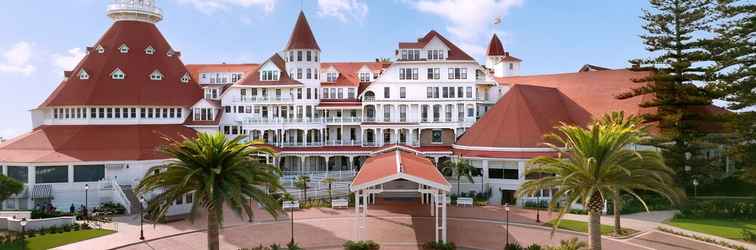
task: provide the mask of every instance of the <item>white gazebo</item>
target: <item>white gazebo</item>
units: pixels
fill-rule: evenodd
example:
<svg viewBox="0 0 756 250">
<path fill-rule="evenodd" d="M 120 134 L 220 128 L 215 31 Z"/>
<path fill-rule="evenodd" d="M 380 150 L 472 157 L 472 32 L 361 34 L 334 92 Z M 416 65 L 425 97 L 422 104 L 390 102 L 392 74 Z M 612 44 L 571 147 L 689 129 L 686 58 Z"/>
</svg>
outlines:
<svg viewBox="0 0 756 250">
<path fill-rule="evenodd" d="M 421 194 L 421 203 L 430 205 L 430 210 L 435 222 L 435 228 L 434 232 L 436 241 L 447 242 L 447 215 L 448 193 L 450 189 L 450 184 L 434 165 L 431 160 L 417 155 L 401 148 L 396 148 L 392 151 L 387 151 L 374 155 L 367 159 L 351 184 L 350 191 L 355 193 L 355 237 L 360 241 L 360 232 L 367 227 L 367 218 L 368 204 L 374 201 L 375 194 L 392 192 L 403 193 L 417 192 Z M 398 181 L 406 181 L 416 184 L 409 188 L 405 185 L 392 185 L 385 185 Z"/>
</svg>

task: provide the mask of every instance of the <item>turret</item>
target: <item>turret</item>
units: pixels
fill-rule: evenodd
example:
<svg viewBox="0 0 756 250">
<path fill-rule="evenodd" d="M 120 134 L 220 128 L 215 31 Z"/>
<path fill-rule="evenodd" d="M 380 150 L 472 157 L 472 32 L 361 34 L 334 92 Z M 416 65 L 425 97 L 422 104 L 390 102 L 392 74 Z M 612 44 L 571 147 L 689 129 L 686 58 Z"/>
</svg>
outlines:
<svg viewBox="0 0 756 250">
<path fill-rule="evenodd" d="M 494 70 L 494 77 L 500 77 L 516 75 L 518 74 L 521 60 L 517 58 L 510 55 L 509 52 L 505 51 L 501 42 L 495 33 L 489 44 L 487 52 L 486 63 L 486 68 Z"/>
<path fill-rule="evenodd" d="M 282 55 L 286 63 L 286 69 L 293 79 L 303 83 L 305 88 L 314 88 L 317 90 L 320 86 L 320 49 L 304 13 L 301 10 L 291 35 Z"/>
<path fill-rule="evenodd" d="M 114 22 L 123 20 L 132 21 L 139 21 L 153 23 L 161 21 L 163 17 L 161 9 L 156 6 L 156 0 L 113 0 L 107 9 L 107 14 Z"/>
</svg>

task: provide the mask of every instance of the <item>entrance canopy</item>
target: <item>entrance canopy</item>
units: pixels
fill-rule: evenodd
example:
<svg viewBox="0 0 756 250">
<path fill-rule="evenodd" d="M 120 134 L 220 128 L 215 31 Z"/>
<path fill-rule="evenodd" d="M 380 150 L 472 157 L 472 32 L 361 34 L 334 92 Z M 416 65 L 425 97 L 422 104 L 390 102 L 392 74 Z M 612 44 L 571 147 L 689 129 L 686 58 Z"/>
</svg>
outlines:
<svg viewBox="0 0 756 250">
<path fill-rule="evenodd" d="M 397 150 L 381 153 L 373 156 L 367 159 L 354 179 L 350 188 L 352 192 L 381 185 L 395 180 L 402 179 L 410 181 L 436 189 L 448 192 L 450 189 L 450 184 L 429 159 L 398 149 Z"/>
<path fill-rule="evenodd" d="M 446 207 L 448 203 L 447 195 L 450 190 L 450 185 L 446 179 L 434 165 L 431 160 L 403 150 L 400 148 L 376 154 L 367 159 L 354 179 L 349 190 L 355 193 L 355 212 L 356 216 L 355 229 L 356 240 L 360 240 L 360 232 L 368 226 L 366 222 L 368 203 L 375 200 L 373 195 L 385 192 L 417 192 L 422 194 L 422 203 L 430 205 L 431 213 L 434 217 L 435 225 L 434 233 L 437 241 L 446 241 Z M 384 184 L 397 180 L 405 180 L 419 184 L 413 189 L 384 189 Z"/>
</svg>

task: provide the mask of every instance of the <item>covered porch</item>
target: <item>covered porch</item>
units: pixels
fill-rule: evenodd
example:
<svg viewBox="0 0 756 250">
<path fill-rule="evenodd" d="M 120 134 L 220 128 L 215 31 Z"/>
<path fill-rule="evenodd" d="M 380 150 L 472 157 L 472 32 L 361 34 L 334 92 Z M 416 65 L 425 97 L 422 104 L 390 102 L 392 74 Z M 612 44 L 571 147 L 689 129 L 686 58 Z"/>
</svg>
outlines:
<svg viewBox="0 0 756 250">
<path fill-rule="evenodd" d="M 380 153 L 368 158 L 351 184 L 350 191 L 355 193 L 355 206 L 354 239 L 359 240 L 370 238 L 366 235 L 368 223 L 367 225 L 368 205 L 375 204 L 376 196 L 380 195 L 384 201 L 390 202 L 391 198 L 402 199 L 419 199 L 421 207 L 427 204 L 434 221 L 433 229 L 435 240 L 445 242 L 447 238 L 447 206 L 449 201 L 448 194 L 450 187 L 449 183 L 438 170 L 431 160 L 411 152 L 397 148 L 393 150 Z"/>
</svg>

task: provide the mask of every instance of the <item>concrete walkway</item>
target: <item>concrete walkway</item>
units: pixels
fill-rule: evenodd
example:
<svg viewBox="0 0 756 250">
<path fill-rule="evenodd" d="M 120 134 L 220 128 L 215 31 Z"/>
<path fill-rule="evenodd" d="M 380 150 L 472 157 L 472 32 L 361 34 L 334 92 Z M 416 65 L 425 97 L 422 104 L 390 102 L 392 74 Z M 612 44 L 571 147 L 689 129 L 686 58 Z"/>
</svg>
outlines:
<svg viewBox="0 0 756 250">
<path fill-rule="evenodd" d="M 295 211 L 295 239 L 308 249 L 340 249 L 344 241 L 360 237 L 375 240 L 381 244 L 383 249 L 418 249 L 418 242 L 432 241 L 432 218 L 427 207 L 413 202 L 371 205 L 369 211 L 368 228 L 358 236 L 354 232 L 354 209 L 340 209 L 316 208 Z M 200 215 L 194 224 L 184 221 L 155 225 L 144 225 L 146 241 L 139 241 L 139 224 L 136 216 L 118 218 L 118 233 L 60 247 L 58 249 L 189 249 L 206 249 L 205 217 Z M 505 219 L 506 213 L 503 207 L 493 206 L 466 208 L 451 206 L 448 211 L 449 219 L 449 240 L 468 249 L 501 249 L 506 239 Z M 221 234 L 222 249 L 235 249 L 275 243 L 283 244 L 289 241 L 291 226 L 286 213 L 277 220 L 261 210 L 256 210 L 255 223 L 249 223 L 246 218 L 239 218 L 226 209 L 224 227 Z M 576 237 L 585 240 L 585 234 L 559 230 L 550 238 L 551 229 L 535 223 L 536 211 L 528 209 L 512 209 L 509 215 L 510 219 L 509 238 L 522 244 L 558 244 L 559 240 Z M 623 240 L 603 238 L 605 249 L 650 249 L 679 250 L 690 249 L 723 250 L 719 247 L 666 233 L 654 232 Z M 654 223 L 664 220 L 669 214 L 660 213 L 637 217 L 631 216 L 623 217 L 624 226 L 637 229 L 655 229 Z M 541 220 L 545 222 L 550 220 L 556 213 L 540 211 Z M 569 215 L 569 219 L 583 220 L 587 217 Z M 609 225 L 612 217 L 607 217 Z"/>
</svg>

